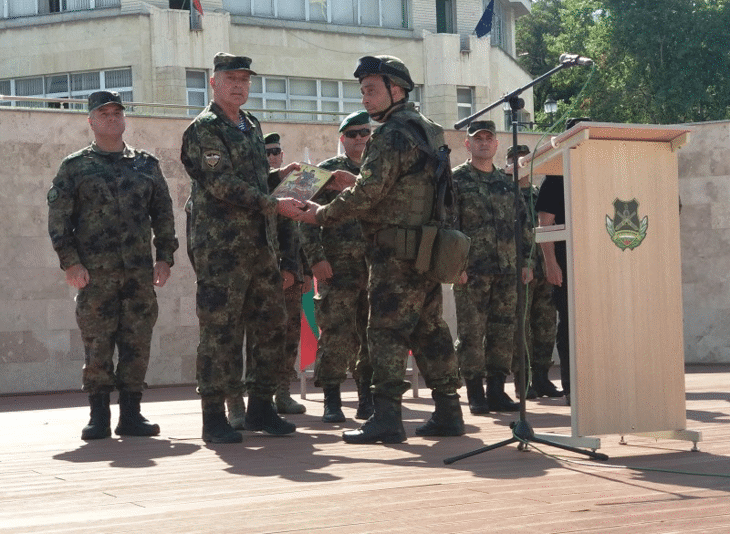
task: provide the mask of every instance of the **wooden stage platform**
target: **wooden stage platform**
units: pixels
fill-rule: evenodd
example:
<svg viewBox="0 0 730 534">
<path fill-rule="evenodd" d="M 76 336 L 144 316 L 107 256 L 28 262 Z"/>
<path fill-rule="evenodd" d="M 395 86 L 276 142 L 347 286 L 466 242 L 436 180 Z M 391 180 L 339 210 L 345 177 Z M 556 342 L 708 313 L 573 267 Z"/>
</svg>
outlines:
<svg viewBox="0 0 730 534">
<path fill-rule="evenodd" d="M 626 436 L 626 445 L 619 444 L 620 436 L 602 436 L 602 451 L 611 458 L 606 462 L 593 462 L 580 455 L 549 447 L 519 451 L 515 444 L 446 465 L 442 460 L 510 437 L 509 423 L 517 419 L 515 414 L 470 415 L 461 389 L 468 434 L 457 438 L 418 438 L 413 432 L 433 410 L 429 392 L 422 388 L 416 400 L 409 391 L 404 398 L 404 420 L 409 439 L 405 444 L 356 446 L 341 442 L 341 431 L 360 425 L 352 419 L 357 398 L 351 381 L 342 394 L 348 421 L 340 425 L 322 424 L 322 393 L 310 387 L 305 415 L 288 416 L 299 426 L 296 434 L 280 438 L 245 432 L 243 444 L 207 446 L 201 439 L 200 403 L 192 387 L 156 388 L 146 392 L 142 412 L 163 429 L 157 438 L 114 438 L 86 443 L 80 440 L 80 431 L 89 418 L 85 395 L 77 393 L 0 397 L 0 533 L 177 533 L 456 533 L 537 534 L 570 533 L 613 534 L 730 533 L 730 366 L 693 366 L 686 369 L 687 428 L 703 432 L 698 452 L 690 452 L 691 443 Z M 528 421 L 536 432 L 570 434 L 570 412 L 561 399 L 528 401 Z M 112 410 L 114 427 L 118 411 L 115 404 Z"/>
</svg>

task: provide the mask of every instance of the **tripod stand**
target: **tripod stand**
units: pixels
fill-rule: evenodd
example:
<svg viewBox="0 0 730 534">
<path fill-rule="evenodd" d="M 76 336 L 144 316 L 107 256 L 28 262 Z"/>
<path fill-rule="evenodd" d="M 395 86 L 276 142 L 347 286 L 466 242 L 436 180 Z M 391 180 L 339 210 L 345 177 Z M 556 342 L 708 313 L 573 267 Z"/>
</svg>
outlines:
<svg viewBox="0 0 730 534">
<path fill-rule="evenodd" d="M 597 460 L 608 460 L 608 455 L 551 441 L 545 438 L 536 436 L 527 420 L 526 413 L 526 386 L 524 328 L 524 321 L 519 320 L 517 330 L 517 352 L 520 372 L 518 386 L 520 393 L 520 405 L 519 420 L 510 424 L 512 432 L 512 437 L 503 441 L 463 454 L 445 459 L 444 463 L 448 465 L 462 459 L 514 443 L 519 443 L 518 449 L 524 449 L 530 442 L 553 446 L 562 449 L 586 455 Z M 456 130 L 472 122 L 475 118 L 505 102 L 509 103 L 511 110 L 513 169 L 515 204 L 515 213 L 519 213 L 520 197 L 518 166 L 518 111 L 524 107 L 524 100 L 518 96 L 525 90 L 546 78 L 567 67 L 573 66 L 578 63 L 566 61 L 522 87 L 505 96 L 498 101 L 455 124 Z M 518 216 L 515 221 L 515 240 L 517 256 L 516 270 L 517 302 L 517 317 L 523 317 L 525 308 L 525 288 L 520 276 L 524 265 L 522 240 L 523 224 L 522 218 Z"/>
</svg>

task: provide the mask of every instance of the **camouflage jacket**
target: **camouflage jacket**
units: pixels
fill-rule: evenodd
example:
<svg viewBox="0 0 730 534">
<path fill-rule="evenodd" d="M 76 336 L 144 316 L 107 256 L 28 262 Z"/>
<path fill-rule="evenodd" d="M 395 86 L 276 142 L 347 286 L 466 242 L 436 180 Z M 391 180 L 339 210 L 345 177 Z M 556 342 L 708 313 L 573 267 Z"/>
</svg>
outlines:
<svg viewBox="0 0 730 534">
<path fill-rule="evenodd" d="M 184 132 L 180 159 L 191 179 L 190 245 L 192 250 L 210 248 L 223 248 L 240 251 L 256 247 L 268 246 L 274 252 L 277 248 L 275 231 L 277 200 L 269 194 L 268 184 L 269 169 L 262 132 L 257 119 L 248 112 L 239 111 L 247 130 L 243 132 L 228 118 L 217 104 L 211 102 L 194 120 Z"/>
<path fill-rule="evenodd" d="M 322 227 L 306 224 L 301 226 L 303 242 L 302 243 L 303 249 L 311 265 L 339 256 L 348 256 L 356 258 L 364 258 L 366 244 L 359 221 L 353 220 L 332 227 Z M 324 161 L 318 164 L 319 167 L 330 171 L 345 170 L 355 175 L 359 174 L 361 168 L 345 155 L 340 155 Z M 323 204 L 331 202 L 337 195 L 337 191 L 325 190 L 316 201 Z"/>
<path fill-rule="evenodd" d="M 175 231 L 170 193 L 157 159 L 149 153 L 127 146 L 119 153 L 102 152 L 94 142 L 90 146 L 70 155 L 63 160 L 47 196 L 49 209 L 48 224 L 49 234 L 63 270 L 80 262 L 86 269 L 151 269 L 153 264 L 150 243 L 153 231 L 156 260 L 174 264 L 174 251 L 179 247 Z"/>
<path fill-rule="evenodd" d="M 517 257 L 514 235 L 516 216 L 525 217 L 525 205 L 521 195 L 519 213 L 515 213 L 515 187 L 502 170 L 495 167 L 489 174 L 472 167 L 471 160 L 453 168 L 453 180 L 458 193 L 458 209 L 461 231 L 472 238 L 467 271 L 467 275 L 480 274 L 515 274 Z M 526 261 L 529 253 L 530 231 L 525 224 L 523 236 L 523 252 Z"/>
<path fill-rule="evenodd" d="M 380 230 L 395 227 L 419 227 L 431 220 L 434 195 L 435 167 L 418 147 L 417 143 L 402 124 L 407 121 L 418 124 L 426 131 L 440 132 L 443 145 L 443 129 L 416 111 L 413 103 L 407 103 L 391 113 L 385 122 L 374 131 L 363 154 L 360 173 L 355 185 L 342 191 L 335 199 L 317 212 L 317 221 L 320 225 L 328 226 L 353 218 L 359 218 L 365 239 L 370 239 Z"/>
<path fill-rule="evenodd" d="M 302 282 L 304 274 L 311 275 L 311 270 L 301 247 L 302 237 L 299 224 L 291 219 L 281 216 L 277 216 L 277 237 L 280 265 L 280 269 L 293 273 L 297 281 Z M 281 181 L 277 173 L 270 173 L 268 180 L 269 190 L 273 191 Z"/>
<path fill-rule="evenodd" d="M 539 193 L 539 187 L 532 184 L 520 189 L 526 206 L 526 226 L 531 230 L 538 226 L 537 213 L 534 209 Z M 532 257 L 534 268 L 533 274 L 535 279 L 544 278 L 544 260 L 541 248 L 538 244 L 529 243 L 533 250 Z"/>
</svg>

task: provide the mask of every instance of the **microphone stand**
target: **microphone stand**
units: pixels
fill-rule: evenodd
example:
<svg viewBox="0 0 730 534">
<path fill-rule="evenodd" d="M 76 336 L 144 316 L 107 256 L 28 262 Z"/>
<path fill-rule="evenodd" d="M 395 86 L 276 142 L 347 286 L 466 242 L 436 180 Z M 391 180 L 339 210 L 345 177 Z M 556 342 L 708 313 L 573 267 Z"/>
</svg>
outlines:
<svg viewBox="0 0 730 534">
<path fill-rule="evenodd" d="M 523 230 L 523 219 L 518 216 L 515 221 L 514 235 L 517 255 L 516 261 L 517 311 L 518 322 L 517 331 L 517 351 L 520 373 L 518 385 L 520 393 L 520 403 L 519 420 L 510 424 L 512 438 L 456 456 L 444 459 L 444 463 L 448 465 L 465 458 L 469 457 L 514 443 L 518 443 L 518 450 L 526 449 L 530 442 L 544 444 L 585 455 L 596 460 L 608 460 L 607 455 L 551 441 L 535 435 L 531 426 L 527 421 L 526 412 L 525 326 L 523 320 L 525 308 L 525 288 L 521 278 L 522 270 L 524 265 L 522 236 Z M 454 126 L 457 130 L 470 123 L 476 118 L 504 102 L 508 102 L 511 109 L 513 168 L 515 213 L 519 215 L 520 195 L 518 168 L 518 111 L 524 107 L 524 100 L 518 96 L 527 89 L 565 68 L 577 65 L 576 61 L 565 61 L 546 73 L 508 94 L 489 106 L 458 122 Z"/>
</svg>

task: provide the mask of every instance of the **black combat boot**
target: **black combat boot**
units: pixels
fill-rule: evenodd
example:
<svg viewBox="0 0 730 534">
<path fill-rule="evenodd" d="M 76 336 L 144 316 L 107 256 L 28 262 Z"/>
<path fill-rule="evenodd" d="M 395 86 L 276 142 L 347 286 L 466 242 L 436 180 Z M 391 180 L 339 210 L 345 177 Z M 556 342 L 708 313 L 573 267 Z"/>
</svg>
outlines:
<svg viewBox="0 0 730 534">
<path fill-rule="evenodd" d="M 534 400 L 538 398 L 538 396 L 534 388 L 532 383 L 526 383 L 526 400 Z M 521 395 L 519 384 L 520 373 L 518 371 L 514 373 L 514 379 L 515 393 L 517 398 L 520 399 Z M 534 380 L 534 374 L 533 376 L 533 382 Z"/>
<path fill-rule="evenodd" d="M 500 373 L 487 377 L 487 401 L 490 411 L 497 412 L 517 412 L 520 408 L 519 403 L 514 402 L 504 390 L 505 382 L 505 376 Z"/>
<path fill-rule="evenodd" d="M 116 435 L 137 436 L 154 436 L 159 435 L 160 431 L 159 425 L 150 423 L 140 412 L 140 404 L 142 396 L 142 392 L 133 392 L 122 390 L 119 393 L 119 401 L 120 413 L 119 422 L 115 430 Z"/>
<path fill-rule="evenodd" d="M 343 432 L 343 440 L 347 443 L 359 444 L 388 443 L 403 443 L 407 438 L 402 422 L 401 407 L 401 399 L 394 399 L 379 395 L 373 395 L 374 411 L 373 415 L 358 429 Z"/>
<path fill-rule="evenodd" d="M 273 435 L 285 435 L 295 432 L 296 425 L 280 417 L 271 398 L 260 397 L 249 393 L 249 401 L 244 424 L 246 430 L 253 431 L 263 431 Z"/>
<path fill-rule="evenodd" d="M 102 392 L 89 395 L 90 411 L 90 418 L 89 422 L 82 430 L 81 439 L 86 440 L 103 439 L 111 436 L 110 419 L 110 394 L 107 392 Z"/>
<path fill-rule="evenodd" d="M 226 418 L 223 399 L 216 397 L 203 397 L 202 401 L 203 424 L 202 439 L 208 443 L 238 443 L 242 442 L 243 438 L 242 434 L 233 429 Z"/>
<path fill-rule="evenodd" d="M 459 401 L 459 395 L 455 393 L 450 394 L 446 394 L 433 391 L 432 395 L 435 405 L 435 409 L 429 421 L 425 424 L 417 428 L 415 432 L 417 436 L 459 436 L 465 434 L 465 430 L 462 412 Z"/>
<path fill-rule="evenodd" d="M 470 411 L 473 415 L 481 415 L 489 413 L 489 406 L 485 397 L 483 381 L 482 377 L 477 377 L 465 380 L 467 391 L 467 395 Z"/>
<path fill-rule="evenodd" d="M 373 397 L 371 387 L 371 381 L 362 380 L 362 381 L 358 383 L 358 406 L 355 418 L 361 420 L 367 420 L 372 415 L 374 410 L 373 401 Z"/>
<path fill-rule="evenodd" d="M 339 423 L 347 421 L 341 408 L 341 398 L 340 385 L 335 386 L 329 386 L 324 388 L 324 413 L 321 420 L 326 423 Z"/>
<path fill-rule="evenodd" d="M 533 383 L 536 394 L 538 397 L 543 396 L 551 398 L 556 398 L 561 397 L 564 395 L 563 391 L 557 389 L 557 388 L 550 380 L 548 376 L 548 369 L 539 369 L 533 373 Z"/>
</svg>

